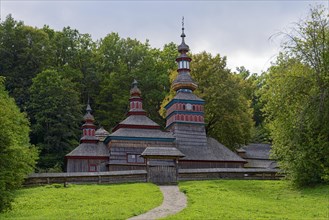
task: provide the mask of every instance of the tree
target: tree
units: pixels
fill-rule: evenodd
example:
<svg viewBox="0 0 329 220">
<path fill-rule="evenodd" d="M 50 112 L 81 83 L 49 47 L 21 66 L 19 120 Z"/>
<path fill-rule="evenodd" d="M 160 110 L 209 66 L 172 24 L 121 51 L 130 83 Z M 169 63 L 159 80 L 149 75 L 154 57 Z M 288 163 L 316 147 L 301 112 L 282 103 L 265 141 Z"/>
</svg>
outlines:
<svg viewBox="0 0 329 220">
<path fill-rule="evenodd" d="M 79 125 L 82 117 L 81 110 L 82 109 L 79 100 L 79 94 L 75 89 L 75 83 L 72 82 L 69 72 L 64 69 L 60 72 L 55 70 L 46 70 L 40 73 L 33 79 L 33 83 L 30 89 L 31 99 L 28 109 L 32 116 L 32 139 L 40 150 L 40 159 L 38 163 L 38 167 L 44 169 L 53 167 L 57 165 L 64 166 L 64 156 L 77 146 L 80 132 Z"/>
<path fill-rule="evenodd" d="M 250 107 L 250 100 L 247 96 L 245 90 L 242 86 L 241 79 L 233 75 L 226 66 L 226 57 L 222 58 L 219 54 L 214 57 L 211 54 L 204 52 L 198 54 L 192 55 L 191 71 L 191 75 L 198 85 L 198 89 L 194 93 L 206 101 L 205 112 L 206 130 L 208 135 L 217 139 L 224 145 L 233 149 L 248 142 L 250 138 L 250 131 L 253 125 L 252 116 L 252 110 Z M 166 96 L 162 104 L 162 110 L 159 111 L 164 118 L 165 114 L 163 107 L 176 95 L 172 89 L 170 93 Z M 177 76 L 177 71 L 172 71 L 170 75 L 171 83 Z"/>
<path fill-rule="evenodd" d="M 135 39 L 121 39 L 117 33 L 111 33 L 104 38 L 100 43 L 96 57 L 99 74 L 100 84 L 100 88 L 99 95 L 91 98 L 95 101 L 95 116 L 101 125 L 109 129 L 116 125 L 119 122 L 124 119 L 125 114 L 128 110 L 129 91 L 131 86 L 131 82 L 135 79 L 139 82 L 139 87 L 142 91 L 143 103 L 144 107 L 149 114 L 150 118 L 160 124 L 164 124 L 163 118 L 161 118 L 158 112 L 163 99 L 169 91 L 169 85 L 168 72 L 175 64 L 175 60 L 177 53 L 174 43 L 169 44 L 164 46 L 163 50 L 156 49 L 149 46 L 148 42 L 142 43 Z"/>
<path fill-rule="evenodd" d="M 17 22 L 9 15 L 4 22 L 0 23 L 0 61 L 1 59 L 0 68 L 0 74 L 6 77 L 6 87 L 10 95 L 14 97 L 16 102 L 21 109 L 25 111 L 29 98 L 28 88 L 32 85 L 32 78 L 36 76 L 36 74 L 40 72 L 49 65 L 51 55 L 50 51 L 51 49 L 48 36 L 44 31 L 24 25 L 23 22 Z"/>
<path fill-rule="evenodd" d="M 329 180 L 329 76 L 329 31 L 327 15 L 323 7 L 316 7 L 311 9 L 309 17 L 305 20 L 298 23 L 291 33 L 286 34 L 287 39 L 283 45 L 285 51 L 279 56 L 275 65 L 270 68 L 266 76 L 265 85 L 262 89 L 263 96 L 262 98 L 265 104 L 264 108 L 273 140 L 273 157 L 278 160 L 281 168 L 286 174 L 296 185 L 301 186 L 315 184 Z"/>
<path fill-rule="evenodd" d="M 253 126 L 252 115 L 252 110 L 250 107 L 251 102 L 249 97 L 244 93 L 244 89 L 241 85 L 240 79 L 234 76 L 226 66 L 226 57 L 220 57 L 220 55 L 213 56 L 208 53 L 205 52 L 192 56 L 193 62 L 191 73 L 192 77 L 195 79 L 199 86 L 195 93 L 206 101 L 205 110 L 206 128 L 208 135 L 217 139 L 226 146 L 232 149 L 239 147 L 241 145 L 247 144 L 250 138 L 250 131 Z"/>
<path fill-rule="evenodd" d="M 19 188 L 27 174 L 33 172 L 37 157 L 37 150 L 29 142 L 29 123 L 25 114 L 20 112 L 13 98 L 10 98 L 7 91 L 5 91 L 4 82 L 4 78 L 0 77 L 0 104 L 1 108 L 0 121 L 1 126 L 0 127 L 0 212 L 10 207 L 10 203 L 13 197 L 13 191 L 18 188 Z"/>
<path fill-rule="evenodd" d="M 95 53 L 96 47 L 96 43 L 94 42 L 89 34 L 82 34 L 77 30 L 69 27 L 65 27 L 62 31 L 53 31 L 47 27 L 44 27 L 43 30 L 48 33 L 52 47 L 52 51 L 54 54 L 52 63 L 54 67 L 60 69 L 64 67 L 68 67 L 81 72 L 82 77 L 74 80 L 78 83 L 77 85 L 81 96 L 81 100 L 86 102 L 89 96 L 95 95 L 99 93 L 98 87 L 99 81 L 96 75 Z"/>
<path fill-rule="evenodd" d="M 263 104 L 260 100 L 261 95 L 260 90 L 264 83 L 264 75 L 266 74 L 258 75 L 255 73 L 251 74 L 251 72 L 242 66 L 237 68 L 237 73 L 234 75 L 237 76 L 240 86 L 242 90 L 241 90 L 247 98 L 247 99 L 251 100 L 251 107 L 253 110 L 253 116 L 254 126 L 251 130 L 251 137 L 250 141 L 254 143 L 270 143 L 271 141 L 268 129 L 265 125 L 264 120 L 264 113 L 262 112 Z"/>
</svg>

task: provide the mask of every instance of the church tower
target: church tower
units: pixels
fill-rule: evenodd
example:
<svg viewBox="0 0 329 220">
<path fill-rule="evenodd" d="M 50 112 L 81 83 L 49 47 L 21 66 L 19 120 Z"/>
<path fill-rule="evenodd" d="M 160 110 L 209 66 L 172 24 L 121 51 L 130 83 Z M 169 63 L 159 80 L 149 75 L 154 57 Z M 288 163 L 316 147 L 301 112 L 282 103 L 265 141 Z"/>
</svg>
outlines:
<svg viewBox="0 0 329 220">
<path fill-rule="evenodd" d="M 183 23 L 181 36 L 182 40 L 181 44 L 177 47 L 180 54 L 176 61 L 178 65 L 178 69 L 177 70 L 178 74 L 172 85 L 172 89 L 176 92 L 176 96 L 165 106 L 166 112 L 166 130 L 171 131 L 176 138 L 177 145 L 179 149 L 206 146 L 207 142 L 204 120 L 204 100 L 196 96 L 193 92 L 197 87 L 197 85 L 190 76 L 190 63 L 192 59 L 187 54 L 189 51 L 189 47 L 185 42 L 184 23 Z"/>
<path fill-rule="evenodd" d="M 81 139 L 80 138 L 80 143 L 84 143 L 97 144 L 99 140 L 95 135 L 96 126 L 94 124 L 95 119 L 94 118 L 92 114 L 91 115 L 92 110 L 88 101 L 87 107 L 86 109 L 86 113 L 83 118 L 85 123 L 82 126 L 83 131 L 83 135 Z"/>
</svg>

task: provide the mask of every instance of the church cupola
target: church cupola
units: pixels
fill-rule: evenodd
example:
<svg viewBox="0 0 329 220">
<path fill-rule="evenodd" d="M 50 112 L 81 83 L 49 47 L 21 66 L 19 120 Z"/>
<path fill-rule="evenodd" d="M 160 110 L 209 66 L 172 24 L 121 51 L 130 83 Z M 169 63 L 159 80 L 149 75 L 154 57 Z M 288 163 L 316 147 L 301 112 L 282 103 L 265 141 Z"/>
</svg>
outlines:
<svg viewBox="0 0 329 220">
<path fill-rule="evenodd" d="M 92 114 L 91 115 L 92 110 L 88 100 L 88 104 L 86 109 L 86 113 L 83 118 L 85 123 L 82 126 L 83 131 L 83 135 L 81 139 L 80 140 L 81 143 L 96 143 L 98 142 L 98 138 L 95 135 L 95 131 L 96 127 L 94 124 L 95 119 L 94 118 Z"/>
<path fill-rule="evenodd" d="M 199 127 L 204 131 L 204 100 L 196 96 L 193 92 L 197 87 L 197 85 L 191 77 L 190 72 L 190 63 L 192 60 L 187 54 L 189 51 L 189 46 L 185 42 L 184 23 L 184 19 L 183 17 L 182 28 L 182 32 L 181 36 L 182 40 L 181 44 L 177 47 L 180 54 L 176 61 L 178 65 L 178 69 L 177 70 L 178 74 L 176 78 L 172 84 L 172 89 L 176 91 L 176 96 L 165 106 L 166 112 L 166 128 L 172 131 L 174 131 L 179 124 L 181 125 L 183 124 L 194 125 Z"/>
<path fill-rule="evenodd" d="M 176 60 L 178 67 L 177 72 L 178 70 L 178 75 L 172 84 L 172 88 L 177 92 L 190 92 L 194 91 L 197 87 L 197 85 L 192 79 L 190 75 L 190 63 L 192 59 L 186 54 L 189 52 L 189 47 L 185 42 L 185 38 L 186 36 L 184 32 L 184 18 L 183 16 L 182 27 L 182 32 L 181 36 L 182 40 L 181 44 L 178 46 L 178 50 L 180 54 L 180 55 Z"/>
<path fill-rule="evenodd" d="M 141 96 L 141 92 L 139 88 L 138 87 L 138 83 L 135 79 L 132 84 L 132 87 L 130 91 L 130 97 L 129 101 L 130 103 L 128 115 L 146 115 L 146 113 L 143 109 L 143 105 Z"/>
</svg>

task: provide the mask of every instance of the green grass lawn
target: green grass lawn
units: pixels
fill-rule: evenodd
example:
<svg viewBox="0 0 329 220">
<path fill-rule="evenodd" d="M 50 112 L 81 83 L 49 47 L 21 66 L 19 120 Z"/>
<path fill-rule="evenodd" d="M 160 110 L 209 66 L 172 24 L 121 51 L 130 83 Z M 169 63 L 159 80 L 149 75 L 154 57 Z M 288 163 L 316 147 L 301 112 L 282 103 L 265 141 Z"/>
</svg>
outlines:
<svg viewBox="0 0 329 220">
<path fill-rule="evenodd" d="M 6 213 L 0 214 L 0 219 L 89 219 L 125 219 L 145 212 L 161 204 L 163 199 L 161 192 L 158 187 L 152 184 L 141 184 L 100 185 L 69 185 L 68 189 L 60 185 L 53 185 L 41 187 L 27 188 L 18 190 L 16 198 L 14 202 L 12 211 Z"/>
<path fill-rule="evenodd" d="M 303 219 L 329 219 L 329 186 L 321 186 L 299 190 L 294 189 L 285 181 L 214 180 L 216 181 L 192 181 L 179 183 L 179 188 L 188 196 L 188 207 L 180 213 L 165 219 L 195 219 L 199 220 L 208 219 Z M 69 185 L 68 189 L 60 185 L 52 185 L 18 190 L 16 198 L 13 204 L 13 210 L 6 213 L 0 214 L 0 219 L 99 219 L 125 219 L 148 211 L 162 203 L 162 194 L 157 186 L 143 183 L 139 184 L 97 185 Z"/>
<path fill-rule="evenodd" d="M 292 189 L 286 181 L 262 181 L 256 180 L 252 181 L 244 180 L 218 180 L 214 181 L 197 181 L 181 182 L 179 185 L 180 189 L 188 196 L 188 207 L 179 213 L 166 219 L 258 219 L 322 219 L 329 220 L 329 186 L 319 186 L 315 188 L 309 188 L 300 190 Z"/>
</svg>

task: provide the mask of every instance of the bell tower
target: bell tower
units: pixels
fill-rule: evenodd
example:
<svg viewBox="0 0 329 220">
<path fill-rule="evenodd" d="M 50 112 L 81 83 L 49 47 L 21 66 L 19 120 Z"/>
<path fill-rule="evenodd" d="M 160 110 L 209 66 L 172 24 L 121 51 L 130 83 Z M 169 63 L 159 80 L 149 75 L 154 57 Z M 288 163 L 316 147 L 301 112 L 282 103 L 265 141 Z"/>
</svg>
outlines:
<svg viewBox="0 0 329 220">
<path fill-rule="evenodd" d="M 192 144 L 193 145 L 206 145 L 206 137 L 204 119 L 204 100 L 196 96 L 193 92 L 197 87 L 197 85 L 190 76 L 190 64 L 192 60 L 188 55 L 189 47 L 185 42 L 184 23 L 184 19 L 183 17 L 182 28 L 182 35 L 181 33 L 182 43 L 177 47 L 180 54 L 176 61 L 178 65 L 178 69 L 177 70 L 178 74 L 172 85 L 172 89 L 176 92 L 176 96 L 165 106 L 166 112 L 166 130 L 170 130 L 176 138 L 177 143 L 179 147 Z"/>
</svg>

